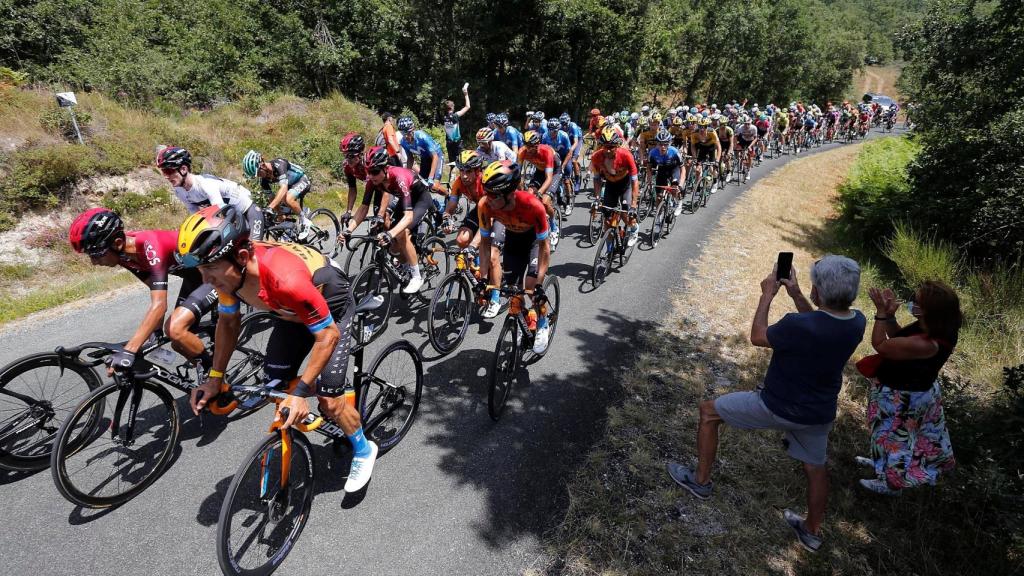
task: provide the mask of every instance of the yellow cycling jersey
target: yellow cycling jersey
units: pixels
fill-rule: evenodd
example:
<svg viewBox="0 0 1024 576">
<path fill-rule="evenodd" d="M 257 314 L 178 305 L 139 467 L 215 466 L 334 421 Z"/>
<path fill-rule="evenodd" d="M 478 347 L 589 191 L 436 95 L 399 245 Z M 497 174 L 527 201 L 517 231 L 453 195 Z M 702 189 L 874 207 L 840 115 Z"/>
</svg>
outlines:
<svg viewBox="0 0 1024 576">
<path fill-rule="evenodd" d="M 709 147 L 713 147 L 721 143 L 720 142 L 716 131 L 708 130 L 705 137 L 702 140 L 700 131 L 692 132 L 689 138 L 690 143 L 695 146 Z"/>
</svg>

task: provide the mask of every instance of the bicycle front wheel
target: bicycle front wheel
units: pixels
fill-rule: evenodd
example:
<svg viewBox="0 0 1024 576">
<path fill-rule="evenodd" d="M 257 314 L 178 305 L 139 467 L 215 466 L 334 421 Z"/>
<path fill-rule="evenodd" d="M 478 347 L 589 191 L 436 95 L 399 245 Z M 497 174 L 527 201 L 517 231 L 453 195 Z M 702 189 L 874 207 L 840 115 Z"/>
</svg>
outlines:
<svg viewBox="0 0 1024 576">
<path fill-rule="evenodd" d="M 471 320 L 475 306 L 472 288 L 461 272 L 450 273 L 440 284 L 431 299 L 428 321 L 428 337 L 433 348 L 441 355 L 446 355 L 455 350 L 463 340 Z"/>
<path fill-rule="evenodd" d="M 598 242 L 591 274 L 591 283 L 595 288 L 601 285 L 604 281 L 610 269 L 614 253 L 615 241 L 614 237 L 615 229 L 609 229 L 600 242 Z"/>
<path fill-rule="evenodd" d="M 441 282 L 450 272 L 451 262 L 447 246 L 442 238 L 434 236 L 423 240 L 418 251 L 418 259 L 423 283 L 418 293 L 425 298 L 434 292 Z"/>
<path fill-rule="evenodd" d="M 588 229 L 588 236 L 590 244 L 593 245 L 600 239 L 603 231 L 604 221 L 604 216 L 600 209 L 592 209 Z"/>
<path fill-rule="evenodd" d="M 16 361 L 0 371 L 0 469 L 19 471 L 35 471 L 49 467 L 54 441 L 57 433 L 72 411 L 89 393 L 102 385 L 100 378 L 92 368 L 69 360 L 62 360 L 56 353 L 44 353 L 26 357 Z M 96 433 L 102 407 L 101 403 L 84 417 L 80 433 L 69 442 L 76 448 Z"/>
<path fill-rule="evenodd" d="M 326 208 L 318 208 L 311 213 L 309 218 L 313 225 L 312 229 L 309 234 L 310 238 L 309 242 L 312 247 L 331 259 L 335 258 L 340 250 L 339 237 L 341 233 L 341 228 L 339 220 L 333 212 Z"/>
<path fill-rule="evenodd" d="M 219 563 L 224 574 L 239 576 L 267 576 L 273 573 L 285 559 L 299 537 L 308 518 L 314 494 L 315 462 L 309 441 L 299 432 L 285 431 L 267 437 L 247 458 L 232 480 L 226 493 L 219 517 L 217 531 L 217 553 Z M 290 450 L 284 450 L 283 434 L 290 434 Z"/>
<path fill-rule="evenodd" d="M 518 367 L 520 342 L 518 324 L 516 318 L 510 314 L 503 324 L 493 356 L 490 373 L 490 384 L 488 396 L 488 413 L 493 421 L 499 420 L 505 408 Z"/>
<path fill-rule="evenodd" d="M 354 245 L 347 256 L 343 268 L 345 273 L 350 277 L 354 276 L 371 264 L 373 261 L 374 253 L 376 249 L 376 243 L 368 239 L 362 239 L 353 241 Z"/>
<path fill-rule="evenodd" d="M 364 345 L 368 344 L 378 337 L 386 329 L 394 299 L 391 277 L 376 264 L 372 264 L 360 271 L 353 281 L 351 290 L 355 302 L 361 302 L 368 296 L 380 296 L 383 300 L 382 304 L 373 310 L 362 313 L 363 332 L 358 341 Z"/>
<path fill-rule="evenodd" d="M 70 503 L 89 508 L 106 508 L 124 503 L 143 491 L 164 472 L 176 445 L 180 426 L 177 412 L 171 395 L 161 386 L 147 381 L 140 384 L 136 390 L 111 383 L 96 390 L 77 407 L 58 432 L 51 460 L 51 470 L 57 489 Z M 98 429 L 102 432 L 90 443 L 76 447 L 76 439 L 80 438 L 97 408 L 101 411 Z M 133 423 L 130 418 L 130 407 L 137 402 L 137 410 Z"/>
<path fill-rule="evenodd" d="M 416 348 L 405 339 L 391 343 L 375 356 L 361 383 L 359 393 L 359 410 L 366 436 L 375 442 L 379 449 L 378 457 L 396 446 L 404 437 L 411 427 L 415 419 L 422 393 L 423 377 L 422 360 Z"/>
<path fill-rule="evenodd" d="M 666 217 L 668 205 L 667 201 L 662 201 L 654 213 L 654 217 L 648 235 L 648 243 L 652 248 L 657 247 L 659 241 L 665 229 L 666 223 Z"/>
<path fill-rule="evenodd" d="M 547 299 L 544 310 L 548 322 L 549 332 L 548 346 L 543 353 L 539 354 L 535 353 L 532 349 L 523 350 L 522 361 L 524 365 L 534 363 L 543 358 L 550 349 L 555 337 L 557 328 L 560 308 L 560 290 L 558 278 L 554 276 L 546 276 L 542 285 Z"/>
</svg>

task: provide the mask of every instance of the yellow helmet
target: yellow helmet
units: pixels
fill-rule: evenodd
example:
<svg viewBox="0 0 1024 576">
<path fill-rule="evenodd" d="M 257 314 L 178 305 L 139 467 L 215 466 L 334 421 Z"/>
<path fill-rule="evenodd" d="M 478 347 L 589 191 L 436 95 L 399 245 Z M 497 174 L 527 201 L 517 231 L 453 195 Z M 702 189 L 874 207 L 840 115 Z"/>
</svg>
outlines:
<svg viewBox="0 0 1024 576">
<path fill-rule="evenodd" d="M 488 194 L 499 195 L 506 195 L 516 190 L 520 183 L 520 170 L 518 164 L 508 160 L 503 161 L 497 161 L 490 163 L 484 171 L 481 178 L 482 184 L 485 190 Z"/>
<path fill-rule="evenodd" d="M 711 123 L 711 122 L 710 118 L 704 117 L 699 121 L 699 126 L 702 127 L 710 127 Z"/>
<path fill-rule="evenodd" d="M 470 170 L 483 168 L 483 161 L 479 154 L 476 150 L 465 150 L 460 153 L 456 163 L 459 170 Z"/>
<path fill-rule="evenodd" d="M 673 118 L 672 123 L 673 126 L 677 126 L 679 127 L 683 126 L 684 122 L 682 117 L 677 115 Z"/>
<path fill-rule="evenodd" d="M 622 142 L 622 138 L 618 131 L 611 127 L 606 127 L 601 131 L 599 140 L 601 145 L 604 146 L 612 145 L 619 146 Z"/>
<path fill-rule="evenodd" d="M 659 112 L 654 112 L 651 116 L 651 121 L 658 122 L 658 123 L 662 122 L 663 118 L 662 114 Z"/>
<path fill-rule="evenodd" d="M 538 145 L 541 141 L 541 137 L 540 133 L 536 131 L 531 130 L 524 133 L 524 141 L 526 145 Z"/>
<path fill-rule="evenodd" d="M 235 208 L 229 205 L 222 207 L 211 205 L 189 216 L 179 227 L 176 250 L 174 256 L 179 268 L 192 268 L 218 260 L 230 254 L 248 242 L 249 232 L 245 217 Z"/>
</svg>

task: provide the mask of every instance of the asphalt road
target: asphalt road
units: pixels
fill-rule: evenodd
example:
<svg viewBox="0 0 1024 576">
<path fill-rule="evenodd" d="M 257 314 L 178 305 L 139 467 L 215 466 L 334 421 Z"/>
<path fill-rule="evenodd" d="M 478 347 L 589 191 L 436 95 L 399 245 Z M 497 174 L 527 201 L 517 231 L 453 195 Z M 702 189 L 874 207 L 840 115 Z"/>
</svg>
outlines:
<svg viewBox="0 0 1024 576">
<path fill-rule="evenodd" d="M 685 270 L 724 210 L 759 178 L 790 159 L 787 155 L 756 168 L 749 185 L 728 185 L 694 215 L 684 213 L 673 232 L 654 251 L 640 245 L 627 266 L 594 291 L 587 278 L 595 250 L 583 240 L 588 214 L 582 193 L 549 271 L 560 278 L 563 306 L 559 328 L 549 353 L 519 383 L 502 420 L 494 424 L 487 415 L 487 373 L 500 322 L 473 326 L 459 351 L 439 360 L 426 339 L 425 312 L 400 312 L 372 351 L 395 338 L 407 338 L 424 352 L 426 384 L 417 422 L 404 441 L 377 463 L 373 479 L 361 502 L 343 497 L 343 470 L 338 470 L 330 450 L 315 437 L 320 477 L 311 516 L 299 542 L 277 573 L 282 575 L 329 574 L 516 574 L 549 563 L 541 545 L 543 534 L 557 525 L 567 504 L 565 482 L 601 432 L 606 410 L 622 393 L 610 374 L 629 360 L 638 333 L 653 326 L 668 308 L 667 294 L 682 283 Z M 183 420 L 179 454 L 166 473 L 142 495 L 117 509 L 102 511 L 76 508 L 57 493 L 48 470 L 29 476 L 0 472 L 0 523 L 7 535 L 0 553 L 0 573 L 48 575 L 87 574 L 207 575 L 219 573 L 215 548 L 216 523 L 223 496 L 236 469 L 265 432 L 272 416 L 269 409 L 223 428 L 209 415 L 203 428 L 179 400 Z M 0 365 L 29 353 L 92 340 L 120 340 L 131 333 L 148 303 L 141 285 L 87 305 L 0 330 Z"/>
</svg>

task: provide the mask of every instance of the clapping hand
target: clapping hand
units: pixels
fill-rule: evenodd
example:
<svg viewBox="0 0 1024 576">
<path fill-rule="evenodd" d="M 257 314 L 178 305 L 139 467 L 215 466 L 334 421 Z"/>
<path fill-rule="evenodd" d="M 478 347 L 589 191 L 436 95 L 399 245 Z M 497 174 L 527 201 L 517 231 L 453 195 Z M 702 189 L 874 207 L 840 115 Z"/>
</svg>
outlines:
<svg viewBox="0 0 1024 576">
<path fill-rule="evenodd" d="M 874 304 L 879 315 L 894 316 L 899 307 L 899 302 L 896 298 L 892 290 L 888 288 L 884 289 L 885 290 L 872 287 L 868 291 L 869 296 Z"/>
</svg>

